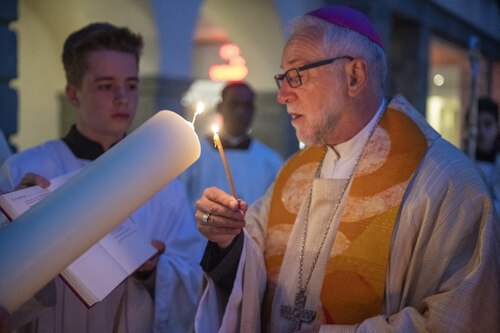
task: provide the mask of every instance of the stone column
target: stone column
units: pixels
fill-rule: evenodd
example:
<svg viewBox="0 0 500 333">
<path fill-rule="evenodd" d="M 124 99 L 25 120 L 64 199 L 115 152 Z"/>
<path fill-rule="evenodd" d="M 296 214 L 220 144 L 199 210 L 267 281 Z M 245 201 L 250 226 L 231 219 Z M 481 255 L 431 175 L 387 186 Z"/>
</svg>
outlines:
<svg viewBox="0 0 500 333">
<path fill-rule="evenodd" d="M 276 99 L 277 91 L 267 92 L 259 92 L 256 92 L 256 114 L 252 126 L 252 135 L 264 143 L 277 151 L 283 158 L 287 158 L 292 154 L 299 150 L 299 143 L 296 137 L 295 132 L 290 123 L 290 116 L 287 114 L 285 106 L 279 104 Z"/>
<path fill-rule="evenodd" d="M 412 21 L 402 18 L 395 17 L 393 20 L 391 47 L 387 50 L 390 58 L 390 74 L 388 82 L 389 92 L 401 94 L 421 113 L 425 116 L 426 108 L 428 65 L 429 39 L 430 31 L 420 22 Z"/>
<path fill-rule="evenodd" d="M 11 135 L 17 132 L 18 120 L 17 114 L 18 110 L 18 98 L 16 90 L 10 88 L 9 84 L 11 80 L 17 77 L 17 40 L 15 32 L 9 30 L 9 23 L 18 19 L 18 0 L 0 0 L 0 109 L 0 128 L 4 133 L 7 138 Z"/>
<path fill-rule="evenodd" d="M 140 98 L 136 117 L 132 127 L 135 128 L 137 127 L 157 112 L 165 109 L 173 111 L 184 117 L 186 116 L 186 111 L 181 103 L 182 97 L 188 89 L 192 81 L 187 79 L 178 79 L 156 76 L 152 77 L 141 77 L 139 86 Z"/>
</svg>

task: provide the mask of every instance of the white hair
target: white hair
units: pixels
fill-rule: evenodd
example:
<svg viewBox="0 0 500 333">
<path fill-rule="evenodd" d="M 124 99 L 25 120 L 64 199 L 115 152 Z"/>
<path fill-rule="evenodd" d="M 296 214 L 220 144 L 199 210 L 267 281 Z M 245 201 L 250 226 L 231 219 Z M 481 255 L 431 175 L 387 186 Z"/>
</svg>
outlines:
<svg viewBox="0 0 500 333">
<path fill-rule="evenodd" d="M 297 19 L 292 26 L 292 34 L 311 29 L 317 30 L 322 37 L 322 46 L 325 52 L 333 57 L 338 56 L 350 56 L 354 58 L 362 58 L 368 63 L 368 70 L 382 94 L 384 89 L 387 73 L 387 62 L 385 52 L 380 46 L 361 34 L 343 27 L 325 21 L 325 20 L 309 15 L 305 15 Z"/>
</svg>

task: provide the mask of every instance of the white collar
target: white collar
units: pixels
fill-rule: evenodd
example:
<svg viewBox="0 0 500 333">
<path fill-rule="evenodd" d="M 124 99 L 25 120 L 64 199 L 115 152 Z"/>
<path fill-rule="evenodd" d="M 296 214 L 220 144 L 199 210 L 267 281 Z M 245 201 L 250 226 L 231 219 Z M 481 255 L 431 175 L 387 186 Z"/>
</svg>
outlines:
<svg viewBox="0 0 500 333">
<path fill-rule="evenodd" d="M 356 160 L 361 153 L 370 134 L 371 130 L 376 123 L 384 109 L 385 103 L 383 99 L 376 113 L 364 128 L 355 135 L 354 137 L 347 141 L 331 147 L 329 146 L 326 154 L 321 172 L 321 178 L 335 178 L 343 179 L 348 178 L 350 172 L 354 165 Z"/>
<path fill-rule="evenodd" d="M 223 132 L 222 134 L 221 132 L 221 136 L 233 146 L 236 146 L 246 140 L 246 139 L 250 136 L 246 134 L 239 136 L 233 136 Z"/>
</svg>

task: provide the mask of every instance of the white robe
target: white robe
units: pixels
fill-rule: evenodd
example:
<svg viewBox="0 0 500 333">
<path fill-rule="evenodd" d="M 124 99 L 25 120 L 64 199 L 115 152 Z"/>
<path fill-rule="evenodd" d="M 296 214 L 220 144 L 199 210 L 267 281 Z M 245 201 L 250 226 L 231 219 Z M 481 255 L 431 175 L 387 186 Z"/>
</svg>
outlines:
<svg viewBox="0 0 500 333">
<path fill-rule="evenodd" d="M 405 192 L 400 212 L 393 231 L 385 288 L 385 295 L 381 314 L 367 319 L 356 325 L 324 325 L 319 328 L 320 332 L 500 332 L 500 239 L 500 225 L 484 183 L 473 164 L 465 155 L 443 139 L 427 125 L 415 110 L 405 107 L 404 112 L 416 121 L 428 138 L 429 148 Z M 247 224 L 242 255 L 233 289 L 227 306 L 217 308 L 217 293 L 213 283 L 209 282 L 198 308 L 195 325 L 197 333 L 226 332 L 260 332 L 260 311 L 266 276 L 262 253 L 272 192 L 271 187 L 264 197 L 250 208 L 246 217 Z M 293 242 L 304 229 L 294 227 L 286 251 L 277 287 L 286 289 L 276 294 L 273 304 L 292 305 L 296 290 L 296 257 L 301 245 Z M 287 332 L 288 322 L 276 314 L 275 308 L 272 313 L 274 322 L 271 333 Z M 312 295 L 319 295 L 323 277 L 315 273 L 311 279 Z M 317 232 L 321 226 L 310 223 L 310 232 Z M 215 317 L 210 314 L 220 312 L 220 321 L 213 323 Z M 317 270 L 321 272 L 325 267 L 318 260 Z M 306 260 L 311 260 L 312 255 L 306 248 Z M 302 324 L 302 329 L 311 328 L 308 324 Z M 315 302 L 308 299 L 308 308 Z M 304 208 L 303 204 L 299 213 L 299 220 Z M 329 232 L 336 232 L 333 226 Z"/>
<path fill-rule="evenodd" d="M 238 197 L 250 204 L 263 195 L 267 189 L 272 183 L 283 162 L 279 154 L 257 140 L 252 139 L 248 149 L 226 149 L 224 150 Z M 230 194 L 230 188 L 219 153 L 206 138 L 201 138 L 201 154 L 200 159 L 184 172 L 180 177 L 186 186 L 190 198 L 193 203 L 200 198 L 204 190 L 209 187 L 216 186 Z"/>
<path fill-rule="evenodd" d="M 131 216 L 145 231 L 149 237 L 163 241 L 166 247 L 160 258 L 156 271 L 156 281 L 155 298 L 151 297 L 146 284 L 131 276 L 104 300 L 88 310 L 60 278 L 56 278 L 56 306 L 41 308 L 33 298 L 13 318 L 26 319 L 30 316 L 38 317 L 31 329 L 35 332 L 66 333 L 93 332 L 97 333 L 112 332 L 118 305 L 123 301 L 119 324 L 117 332 L 189 332 L 192 327 L 201 278 L 201 271 L 199 264 L 205 242 L 195 227 L 192 211 L 188 205 L 184 187 L 178 180 L 174 180 L 138 209 Z M 61 140 L 53 140 L 22 152 L 9 160 L 2 166 L 2 177 L 10 183 L 11 187 L 17 184 L 26 172 L 35 172 L 49 179 L 78 169 L 92 162 L 87 160 L 77 159 Z M 47 303 L 51 303 L 50 289 L 44 288 Z"/>
</svg>

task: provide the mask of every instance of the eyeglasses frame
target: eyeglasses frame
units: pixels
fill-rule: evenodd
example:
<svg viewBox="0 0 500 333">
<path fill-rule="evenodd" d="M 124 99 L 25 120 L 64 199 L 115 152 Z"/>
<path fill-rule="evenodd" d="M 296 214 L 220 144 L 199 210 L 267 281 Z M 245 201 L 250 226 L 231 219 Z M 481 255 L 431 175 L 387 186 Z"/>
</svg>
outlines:
<svg viewBox="0 0 500 333">
<path fill-rule="evenodd" d="M 275 82 L 280 90 L 285 77 L 291 88 L 297 88 L 302 85 L 302 82 L 300 72 L 310 69 L 330 64 L 337 60 L 344 59 L 349 59 L 351 62 L 354 58 L 350 56 L 340 56 L 336 57 L 327 59 L 315 62 L 298 67 L 290 69 L 281 74 L 274 75 Z M 294 86 L 291 83 L 286 73 L 292 72 L 293 71 L 297 71 L 297 76 L 299 80 L 299 84 Z"/>
</svg>

